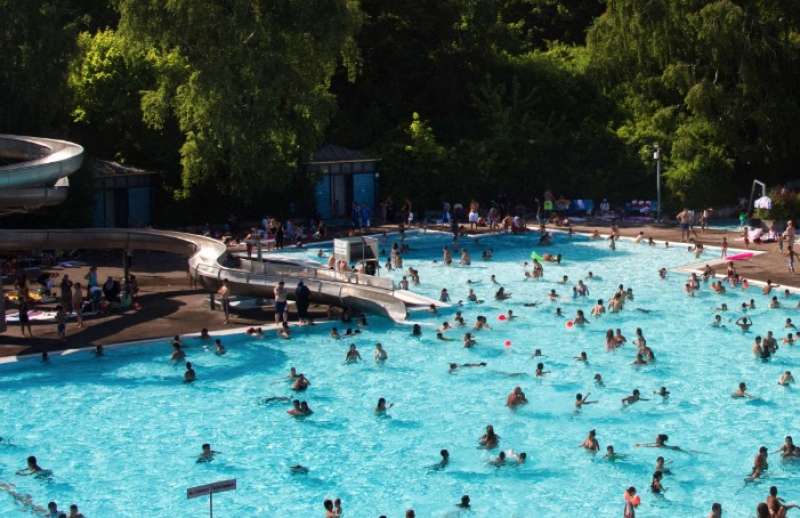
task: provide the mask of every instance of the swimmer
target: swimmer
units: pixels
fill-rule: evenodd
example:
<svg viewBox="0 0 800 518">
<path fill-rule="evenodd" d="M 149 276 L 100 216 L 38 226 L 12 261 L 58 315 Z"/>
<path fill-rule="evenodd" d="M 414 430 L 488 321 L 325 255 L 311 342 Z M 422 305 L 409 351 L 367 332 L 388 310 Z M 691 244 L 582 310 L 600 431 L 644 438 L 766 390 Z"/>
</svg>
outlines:
<svg viewBox="0 0 800 518">
<path fill-rule="evenodd" d="M 753 467 L 751 473 L 748 478 L 750 480 L 754 480 L 759 479 L 764 472 L 768 469 L 768 452 L 766 447 L 761 446 L 758 453 L 754 459 Z"/>
<path fill-rule="evenodd" d="M 665 490 L 661 483 L 663 477 L 663 473 L 660 471 L 655 471 L 652 478 L 650 487 L 652 492 L 655 494 L 662 494 Z"/>
<path fill-rule="evenodd" d="M 305 377 L 303 373 L 300 373 L 297 377 L 292 384 L 291 389 L 294 391 L 305 391 L 310 385 L 310 381 Z"/>
<path fill-rule="evenodd" d="M 467 495 L 463 495 L 460 500 L 460 502 L 455 506 L 462 509 L 470 509 L 470 497 Z"/>
<path fill-rule="evenodd" d="M 614 449 L 613 445 L 608 445 L 606 449 L 607 453 L 604 456 L 605 459 L 610 461 L 623 460 L 627 455 L 616 453 Z"/>
<path fill-rule="evenodd" d="M 662 386 L 659 390 L 652 392 L 656 395 L 660 396 L 664 399 L 668 398 L 670 394 L 670 391 L 665 388 L 667 387 Z"/>
<path fill-rule="evenodd" d="M 220 339 L 216 339 L 215 342 L 215 354 L 218 355 L 223 355 L 227 352 L 226 351 Z"/>
<path fill-rule="evenodd" d="M 438 329 L 438 331 L 442 332 L 442 333 L 447 331 L 451 329 L 450 323 L 446 321 L 442 323 L 442 324 Z"/>
<path fill-rule="evenodd" d="M 777 296 L 773 296 L 770 301 L 769 306 L 768 304 L 769 309 L 778 309 L 781 307 L 779 302 Z"/>
<path fill-rule="evenodd" d="M 440 292 L 440 294 L 439 301 L 445 303 L 450 302 L 450 297 L 448 292 L 446 288 L 442 288 Z"/>
<path fill-rule="evenodd" d="M 504 287 L 501 286 L 495 294 L 495 300 L 501 301 L 509 299 L 511 297 L 511 293 L 505 292 Z"/>
<path fill-rule="evenodd" d="M 636 492 L 636 487 L 630 486 L 624 494 L 625 506 L 623 514 L 623 518 L 635 518 L 636 509 L 640 504 L 640 499 Z"/>
<path fill-rule="evenodd" d="M 603 387 L 605 386 L 604 381 L 602 378 L 601 374 L 597 373 L 594 376 L 594 381 L 595 385 L 599 387 Z"/>
<path fill-rule="evenodd" d="M 537 347 L 534 351 L 534 354 L 533 352 L 532 357 L 543 357 L 546 355 L 543 355 L 542 350 L 538 348 Z"/>
<path fill-rule="evenodd" d="M 459 327 L 464 327 L 465 325 L 465 321 L 462 315 L 462 311 L 457 311 L 454 318 L 455 325 Z"/>
<path fill-rule="evenodd" d="M 196 379 L 196 373 L 192 366 L 191 362 L 186 362 L 185 366 L 186 368 L 184 375 L 184 383 L 193 383 Z"/>
<path fill-rule="evenodd" d="M 76 504 L 71 504 L 70 507 L 70 513 L 68 517 L 66 518 L 86 518 L 83 514 L 79 512 L 78 507 Z"/>
<path fill-rule="evenodd" d="M 732 398 L 753 398 L 753 396 L 747 392 L 747 388 L 745 382 L 740 382 L 737 389 L 732 393 Z"/>
<path fill-rule="evenodd" d="M 597 400 L 593 401 L 589 400 L 590 393 L 587 393 L 584 397 L 581 393 L 577 393 L 575 399 L 574 405 L 576 409 L 580 409 L 583 405 L 594 404 L 598 402 Z"/>
<path fill-rule="evenodd" d="M 177 362 L 183 360 L 186 356 L 181 347 L 180 342 L 173 342 L 172 345 L 173 351 L 170 358 L 171 362 Z"/>
<path fill-rule="evenodd" d="M 794 445 L 792 436 L 786 436 L 785 441 L 781 448 L 773 453 L 781 453 L 783 458 L 800 457 L 800 447 Z"/>
<path fill-rule="evenodd" d="M 289 469 L 292 474 L 308 474 L 310 469 L 306 467 L 299 464 L 295 464 L 297 465 L 292 465 Z"/>
<path fill-rule="evenodd" d="M 667 269 L 662 267 L 662 268 L 659 269 L 658 273 L 660 278 L 662 279 L 666 279 L 667 275 Z"/>
<path fill-rule="evenodd" d="M 795 380 L 791 372 L 787 370 L 781 375 L 779 379 L 778 384 L 782 386 L 788 386 L 791 384 L 795 383 Z"/>
<path fill-rule="evenodd" d="M 544 368 L 544 364 L 542 363 L 538 363 L 535 372 L 535 376 L 538 377 L 542 377 L 545 375 L 550 373 L 552 371 L 545 371 Z"/>
<path fill-rule="evenodd" d="M 660 448 L 669 449 L 674 451 L 687 452 L 678 446 L 667 445 L 668 435 L 664 434 L 658 434 L 655 443 L 643 443 L 634 445 L 637 447 Z"/>
<path fill-rule="evenodd" d="M 483 301 L 480 301 L 472 288 L 470 288 L 468 293 L 467 300 L 474 303 L 479 303 Z"/>
<path fill-rule="evenodd" d="M 302 401 L 300 405 L 301 415 L 303 416 L 307 416 L 312 414 L 313 412 L 306 401 Z"/>
<path fill-rule="evenodd" d="M 616 344 L 618 347 L 623 345 L 623 344 L 627 342 L 626 336 L 622 335 L 621 329 L 617 328 L 614 336 L 614 340 Z"/>
<path fill-rule="evenodd" d="M 359 362 L 362 359 L 360 354 L 357 349 L 355 344 L 350 344 L 349 348 L 346 354 L 345 364 L 350 364 Z"/>
<path fill-rule="evenodd" d="M 718 328 L 723 327 L 722 320 L 720 315 L 715 315 L 714 319 L 711 324 L 711 327 Z"/>
<path fill-rule="evenodd" d="M 437 331 L 436 336 L 437 339 L 441 341 L 452 341 L 455 339 L 447 337 L 440 331 Z"/>
<path fill-rule="evenodd" d="M 741 328 L 742 332 L 748 332 L 749 329 L 753 324 L 752 320 L 745 315 L 740 317 L 736 320 L 735 324 Z"/>
<path fill-rule="evenodd" d="M 629 406 L 639 401 L 649 401 L 649 399 L 644 398 L 640 397 L 640 392 L 638 389 L 634 389 L 631 395 L 626 397 L 621 400 L 623 406 Z"/>
<path fill-rule="evenodd" d="M 562 309 L 559 307 L 557 307 L 555 311 L 555 316 L 559 317 L 563 317 Z"/>
<path fill-rule="evenodd" d="M 506 460 L 506 456 L 505 452 L 501 451 L 498 455 L 498 456 L 493 458 L 488 461 L 488 464 L 498 467 L 505 465 Z"/>
<path fill-rule="evenodd" d="M 787 318 L 785 322 L 784 328 L 787 329 L 797 329 L 795 325 L 793 323 L 791 318 Z"/>
<path fill-rule="evenodd" d="M 428 311 L 433 314 L 436 315 L 438 314 L 438 311 L 435 305 L 433 303 L 429 305 Z"/>
<path fill-rule="evenodd" d="M 196 461 L 198 463 L 205 463 L 209 462 L 213 460 L 215 455 L 221 453 L 211 449 L 210 444 L 204 443 L 201 448 L 202 448 L 202 452 L 198 457 Z"/>
<path fill-rule="evenodd" d="M 477 330 L 486 329 L 491 329 L 485 316 L 479 316 L 476 318 L 476 322 L 473 329 Z"/>
<path fill-rule="evenodd" d="M 524 393 L 520 387 L 516 386 L 513 390 L 507 397 L 506 406 L 513 409 L 520 405 L 527 404 L 528 402 Z"/>
<path fill-rule="evenodd" d="M 600 448 L 599 442 L 596 438 L 596 430 L 593 429 L 589 431 L 587 436 L 584 440 L 579 446 L 595 454 Z"/>
<path fill-rule="evenodd" d="M 653 238 L 652 237 L 648 237 L 648 243 L 646 243 L 650 246 L 655 246 L 656 244 Z"/>
<path fill-rule="evenodd" d="M 552 302 L 554 302 L 558 300 L 559 299 L 559 295 L 557 293 L 555 289 L 551 289 L 548 295 L 549 300 Z"/>
<path fill-rule="evenodd" d="M 513 310 L 509 309 L 506 314 L 507 320 L 512 320 L 517 318 L 517 317 L 513 312 Z"/>
<path fill-rule="evenodd" d="M 463 347 L 466 348 L 470 348 L 476 344 L 476 340 L 472 337 L 471 333 L 465 333 L 465 334 L 463 338 Z"/>
<path fill-rule="evenodd" d="M 207 340 L 211 338 L 209 334 L 209 332 L 207 328 L 202 328 L 200 335 L 200 338 L 204 340 Z"/>
<path fill-rule="evenodd" d="M 720 307 L 714 308 L 718 311 L 720 311 L 724 312 L 728 311 L 728 307 L 726 303 L 724 303 L 719 306 Z"/>
<path fill-rule="evenodd" d="M 456 363 L 450 363 L 448 372 L 452 374 L 454 372 L 459 368 L 464 367 L 470 368 L 471 367 L 484 367 L 488 364 L 485 362 L 480 362 L 478 363 L 464 363 L 460 365 Z"/>
<path fill-rule="evenodd" d="M 17 471 L 16 474 L 20 476 L 26 476 L 33 475 L 39 477 L 45 476 L 50 476 L 53 471 L 41 468 L 38 464 L 37 458 L 34 456 L 29 456 L 26 460 L 26 468 Z"/>
<path fill-rule="evenodd" d="M 568 277 L 567 275 L 563 275 L 561 280 L 558 282 L 561 284 L 567 284 L 568 282 Z"/>
<path fill-rule="evenodd" d="M 288 413 L 288 414 L 294 417 L 298 417 L 303 415 L 303 411 L 302 409 L 301 402 L 296 399 L 292 401 L 292 408 L 286 412 Z"/>
<path fill-rule="evenodd" d="M 794 337 L 793 333 L 789 332 L 787 335 L 782 341 L 783 344 L 788 345 L 794 345 L 795 341 L 795 337 Z"/>
<path fill-rule="evenodd" d="M 598 299 L 597 302 L 591 311 L 592 316 L 597 317 L 599 317 L 605 313 L 605 307 L 602 299 Z"/>
<path fill-rule="evenodd" d="M 449 453 L 447 449 L 441 449 L 440 452 L 440 456 L 441 458 L 439 462 L 429 467 L 430 469 L 439 470 L 444 469 L 449 463 Z"/>
<path fill-rule="evenodd" d="M 416 337 L 420 337 L 422 334 L 421 326 L 418 324 L 413 324 L 412 329 L 412 336 Z"/>
<path fill-rule="evenodd" d="M 588 363 L 588 357 L 586 352 L 582 351 L 579 355 L 579 356 L 574 357 L 575 360 L 579 362 Z"/>
<path fill-rule="evenodd" d="M 497 447 L 499 443 L 500 438 L 495 432 L 492 425 L 487 425 L 486 430 L 479 440 L 479 444 L 482 448 L 489 449 L 493 449 Z"/>
<path fill-rule="evenodd" d="M 387 414 L 388 409 L 393 408 L 393 403 L 387 405 L 385 398 L 381 397 L 378 401 L 374 411 L 376 415 L 383 416 Z"/>
<path fill-rule="evenodd" d="M 332 338 L 337 339 L 341 339 L 341 337 L 338 332 L 338 329 L 335 327 L 333 327 L 330 332 L 331 339 Z"/>
<path fill-rule="evenodd" d="M 585 317 L 585 316 L 582 310 L 577 310 L 575 318 L 573 320 L 573 324 L 582 326 L 591 323 Z"/>
<path fill-rule="evenodd" d="M 388 358 L 388 354 L 383 348 L 382 343 L 376 343 L 376 344 L 373 356 L 375 362 L 381 364 L 385 362 Z"/>
</svg>

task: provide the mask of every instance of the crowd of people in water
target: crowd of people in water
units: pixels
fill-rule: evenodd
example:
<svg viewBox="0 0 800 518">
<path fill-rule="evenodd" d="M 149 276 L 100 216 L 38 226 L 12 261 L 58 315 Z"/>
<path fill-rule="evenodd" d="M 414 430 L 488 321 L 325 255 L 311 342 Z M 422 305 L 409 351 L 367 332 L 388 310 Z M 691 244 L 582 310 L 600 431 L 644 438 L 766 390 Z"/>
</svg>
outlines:
<svg viewBox="0 0 800 518">
<path fill-rule="evenodd" d="M 568 296 L 553 287 L 546 296 L 556 317 L 565 318 L 567 328 L 599 325 L 607 314 L 619 313 L 633 306 L 635 295 L 632 287 L 621 284 L 605 299 L 592 297 L 592 282 L 602 278 L 589 270 L 583 278 L 571 279 L 566 275 L 557 276 L 555 282 L 563 286 Z M 453 317 L 436 328 L 436 340 L 460 341 L 465 349 L 476 346 L 478 333 L 492 328 L 485 315 L 478 315 L 473 324 L 468 324 L 462 312 L 465 307 L 483 303 L 474 290 L 482 281 L 468 280 L 466 299 L 455 301 L 447 288 L 441 288 L 439 302 L 455 306 Z M 721 277 L 707 264 L 702 271 L 689 273 L 683 287 L 686 296 L 693 297 L 705 289 L 720 295 L 732 290 L 750 288 L 750 282 L 737 271 L 734 262 L 728 262 L 725 276 Z M 670 444 L 668 434 L 658 433 L 653 442 L 635 444 L 635 448 L 654 448 L 664 453 L 656 458 L 649 486 L 650 494 L 661 495 L 666 492 L 665 477 L 672 475 L 671 462 L 665 455 L 675 453 L 688 455 L 704 453 Z M 302 420 L 314 413 L 302 395 L 313 384 L 305 374 L 292 367 L 285 379 L 294 396 L 263 397 L 262 404 L 288 404 L 287 415 Z M 620 328 L 608 328 L 604 335 L 604 347 L 609 353 L 632 344 L 636 349 L 631 364 L 635 366 L 655 364 L 657 356 L 646 340 L 644 329 L 637 327 L 630 342 Z M 501 448 L 501 438 L 490 423 L 477 440 L 478 448 L 497 452 L 486 461 L 494 468 L 525 465 L 527 452 Z M 738 307 L 729 309 L 725 302 L 716 307 L 710 326 L 714 328 L 735 327 L 742 333 L 749 333 L 754 323 L 750 315 L 756 308 L 756 299 L 749 298 Z M 797 339 L 797 329 L 791 318 L 785 318 L 785 338 L 776 337 L 771 329 L 753 339 L 752 353 L 758 360 L 769 361 L 784 346 L 792 346 Z M 754 456 L 752 469 L 744 481 L 752 482 L 766 477 L 769 453 L 778 454 L 784 461 L 800 461 L 800 447 L 795 445 L 791 435 L 787 435 L 782 445 L 772 452 L 762 445 Z M 386 269 L 404 271 L 398 287 L 405 289 L 421 283 L 419 270 L 403 264 L 403 254 L 411 249 L 403 239 L 389 247 Z M 545 279 L 545 264 L 560 265 L 566 259 L 560 254 L 546 254 L 531 256 L 530 262 L 524 262 L 521 280 L 536 282 Z M 772 486 L 764 501 L 757 504 L 757 518 L 784 518 L 790 509 L 798 507 L 779 498 L 777 486 Z M 342 315 L 342 329 L 331 327 L 329 334 L 333 340 L 355 339 L 368 324 L 365 316 L 346 311 Z M 800 302 L 794 305 L 789 302 L 795 298 L 791 291 L 767 280 L 761 289 L 769 309 L 800 308 Z M 171 343 L 170 362 L 184 365 L 183 382 L 194 384 L 199 378 L 185 351 L 181 336 L 175 336 Z M 279 337 L 290 338 L 285 289 L 282 282 L 276 289 L 276 321 Z M 467 245 L 442 247 L 441 265 L 471 266 L 472 260 Z M 638 387 L 619 401 L 625 407 L 654 398 L 668 399 L 672 392 L 662 385 L 646 398 Z M 623 518 L 634 518 L 643 500 L 634 485 L 623 491 Z M 199 337 L 205 351 L 221 356 L 227 353 L 222 341 L 203 329 Z M 524 390 L 517 384 L 507 395 L 505 405 L 513 410 L 529 403 Z M 593 455 L 602 452 L 597 429 L 591 429 L 578 447 Z M 16 473 L 20 476 L 50 477 L 53 473 L 40 467 L 34 456 L 27 458 L 27 467 Z M 592 305 L 587 314 L 580 308 L 570 318 L 558 303 L 568 297 Z M 495 301 L 504 301 L 514 296 L 492 274 L 488 279 Z M 326 518 L 337 518 L 343 515 L 341 498 L 323 501 Z M 576 412 L 599 401 L 588 392 L 575 394 L 574 407 Z M 349 343 L 344 356 L 344 364 L 364 362 L 356 343 Z M 462 370 L 487 367 L 487 362 L 449 363 L 448 372 L 452 374 Z M 550 374 L 541 360 L 546 355 L 536 348 L 531 356 L 537 360 L 534 376 L 540 378 Z M 211 463 L 219 453 L 205 442 L 196 463 Z M 82 518 L 74 504 L 68 514 L 59 512 L 53 501 L 44 516 Z M 381 396 L 373 409 L 375 416 L 385 417 L 394 405 Z M 371 358 L 378 364 L 386 363 L 390 356 L 381 343 L 376 343 Z M 735 399 L 753 399 L 746 382 L 742 380 L 730 395 Z M 613 444 L 607 444 L 602 458 L 610 462 L 625 459 L 627 454 L 617 452 Z M 432 470 L 446 470 L 450 461 L 450 451 L 442 448 L 439 461 L 428 467 Z M 608 239 L 609 247 L 615 250 L 620 231 L 615 226 L 607 238 L 595 232 L 590 239 Z M 544 245 L 552 244 L 552 234 L 542 225 L 537 243 Z M 785 387 L 796 383 L 792 373 L 786 369 L 777 382 Z M 723 512 L 722 504 L 714 502 L 707 517 L 720 518 Z M 463 510 L 472 509 L 470 496 L 465 494 L 455 506 Z M 294 464 L 289 467 L 292 474 L 309 474 L 310 467 Z M 640 233 L 633 242 L 656 247 L 656 242 Z M 519 317 L 510 308 L 497 318 L 508 322 Z M 480 256 L 482 261 L 491 261 L 494 255 L 492 248 L 484 248 Z M 704 249 L 700 243 L 689 246 L 688 251 L 701 257 Z M 573 360 L 588 365 L 588 353 L 582 350 Z M 593 377 L 598 391 L 606 385 L 600 372 Z M 421 325 L 413 324 L 410 335 L 418 337 L 424 332 Z M 249 336 L 263 336 L 263 329 L 250 327 L 246 332 Z M 524 302 L 523 307 L 544 307 L 545 301 Z M 669 276 L 667 269 L 661 267 L 656 274 L 663 280 Z M 433 303 L 428 310 L 437 316 L 441 310 Z M 0 488 L 14 495 L 12 486 L 6 484 Z M 461 339 L 451 338 L 449 334 L 464 332 Z M 407 509 L 404 516 L 415 517 L 415 510 Z M 225 302 L 224 285 L 219 296 Z M 636 307 L 635 311 L 647 313 L 647 309 Z M 738 316 L 724 319 L 731 312 Z M 101 346 L 95 353 L 103 354 Z"/>
</svg>

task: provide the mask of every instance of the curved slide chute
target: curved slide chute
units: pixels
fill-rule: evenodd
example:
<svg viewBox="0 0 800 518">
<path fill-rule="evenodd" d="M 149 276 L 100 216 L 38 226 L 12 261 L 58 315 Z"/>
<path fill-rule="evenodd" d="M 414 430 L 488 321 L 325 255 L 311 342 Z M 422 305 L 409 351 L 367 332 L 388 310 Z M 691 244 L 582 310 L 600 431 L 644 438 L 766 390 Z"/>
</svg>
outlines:
<svg viewBox="0 0 800 518">
<path fill-rule="evenodd" d="M 69 185 L 68 176 L 80 169 L 83 161 L 84 151 L 83 147 L 71 142 L 53 139 L 0 134 L 0 157 L 14 161 L 10 164 L 0 166 L 0 213 L 26 212 L 40 207 L 61 204 L 66 198 Z"/>
<path fill-rule="evenodd" d="M 284 281 L 291 299 L 298 282 L 302 281 L 311 289 L 311 301 L 355 308 L 366 312 L 382 314 L 396 321 L 405 320 L 408 307 L 425 307 L 438 302 L 423 296 L 395 290 L 390 280 L 355 274 L 344 274 L 300 264 L 275 266 L 267 259 L 263 264 L 229 255 L 225 244 L 218 240 L 204 236 L 180 232 L 148 229 L 92 228 L 88 229 L 0 230 L 0 251 L 12 251 L 62 249 L 116 249 L 131 252 L 135 250 L 159 251 L 178 254 L 187 257 L 190 275 L 209 290 L 217 290 L 224 279 L 228 281 L 232 294 L 271 297 L 278 282 Z M 65 199 L 68 186 L 67 177 L 81 167 L 84 151 L 80 145 L 64 141 L 44 138 L 0 135 L 0 157 L 14 159 L 14 163 L 0 167 L 0 213 L 17 212 L 59 203 Z M 0 331 L 3 323 L 4 312 L 0 317 Z"/>
</svg>

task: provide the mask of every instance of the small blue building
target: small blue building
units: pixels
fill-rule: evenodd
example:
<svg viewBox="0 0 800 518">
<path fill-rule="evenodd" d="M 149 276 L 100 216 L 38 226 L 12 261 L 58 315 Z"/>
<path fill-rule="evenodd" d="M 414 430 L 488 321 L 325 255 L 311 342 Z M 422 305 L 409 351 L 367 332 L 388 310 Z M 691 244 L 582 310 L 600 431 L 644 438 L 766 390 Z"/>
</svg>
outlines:
<svg viewBox="0 0 800 518">
<path fill-rule="evenodd" d="M 369 207 L 374 215 L 377 203 L 379 173 L 378 168 L 379 158 L 370 158 L 358 151 L 332 145 L 325 145 L 314 153 L 311 160 L 303 164 L 306 177 L 312 181 L 317 214 L 324 220 L 350 218 L 353 203 Z"/>
<path fill-rule="evenodd" d="M 153 200 L 154 190 L 158 177 L 157 173 L 108 161 L 94 160 L 92 164 L 94 190 L 93 227 L 113 227 L 134 228 L 152 225 Z"/>
</svg>

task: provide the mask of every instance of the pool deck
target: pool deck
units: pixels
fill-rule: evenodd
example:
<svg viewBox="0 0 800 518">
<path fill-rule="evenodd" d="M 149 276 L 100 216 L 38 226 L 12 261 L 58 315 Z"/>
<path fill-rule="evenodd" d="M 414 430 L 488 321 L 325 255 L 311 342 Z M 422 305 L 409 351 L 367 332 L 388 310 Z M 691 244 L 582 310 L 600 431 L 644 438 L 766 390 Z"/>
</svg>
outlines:
<svg viewBox="0 0 800 518">
<path fill-rule="evenodd" d="M 9 324 L 7 332 L 0 336 L 0 357 L 4 357 L 90 346 L 157 338 L 194 333 L 205 327 L 212 332 L 232 328 L 263 325 L 273 321 L 273 314 L 267 309 L 242 312 L 232 317 L 230 324 L 226 325 L 221 311 L 208 311 L 208 293 L 190 286 L 186 272 L 185 259 L 168 254 L 156 253 L 136 253 L 133 270 L 140 285 L 140 310 L 87 319 L 85 328 L 78 328 L 74 321 L 67 324 L 67 340 L 58 340 L 55 323 L 32 323 L 34 338 L 22 338 L 18 325 Z M 777 244 L 751 244 L 750 250 L 767 252 L 736 263 L 737 270 L 749 279 L 764 281 L 768 279 L 780 285 L 794 286 L 798 284 L 798 276 L 787 271 L 784 257 L 779 251 Z M 671 246 L 680 246 L 680 229 L 674 226 L 641 226 L 625 225 L 620 227 L 621 236 L 634 237 L 641 231 L 658 241 L 669 241 Z M 101 282 L 109 275 L 120 278 L 122 274 L 118 257 L 113 254 L 99 254 L 84 259 L 98 266 L 98 275 Z M 698 239 L 708 246 L 719 246 L 723 237 L 727 236 L 730 248 L 743 248 L 739 233 L 714 230 L 698 233 Z M 610 225 L 581 224 L 572 226 L 575 232 L 590 233 L 596 229 L 602 234 L 610 233 Z M 69 274 L 72 279 L 82 280 L 87 268 L 60 269 L 54 268 L 48 271 Z M 311 307 L 314 318 L 323 318 L 329 312 L 326 306 Z M 397 231 L 395 225 L 372 228 L 370 232 Z M 687 264 L 697 263 L 693 255 L 687 252 Z M 717 271 L 724 273 L 726 267 L 724 263 L 714 266 Z M 478 234 L 489 233 L 488 229 L 481 229 Z"/>
<path fill-rule="evenodd" d="M 9 323 L 7 332 L 0 336 L 0 358 L 90 346 L 159 338 L 194 333 L 206 327 L 211 332 L 242 327 L 263 326 L 274 322 L 274 314 L 269 308 L 243 311 L 232 315 L 229 324 L 224 324 L 224 316 L 221 310 L 209 311 L 209 297 L 207 292 L 192 287 L 187 276 L 184 258 L 169 254 L 151 252 L 135 254 L 133 272 L 140 286 L 139 302 L 142 309 L 85 319 L 85 327 L 79 328 L 74 320 L 67 323 L 67 339 L 62 341 L 58 337 L 55 323 L 41 323 L 31 322 L 34 338 L 22 338 L 18 324 Z M 98 266 L 98 278 L 102 281 L 111 276 L 120 279 L 123 270 L 117 265 L 119 257 L 108 254 L 98 254 L 84 259 Z M 71 279 L 82 280 L 89 268 L 53 268 L 46 270 L 58 274 L 68 273 Z M 310 312 L 315 319 L 325 318 L 328 307 L 311 305 Z M 56 304 L 48 304 L 39 307 L 51 310 Z"/>
</svg>

